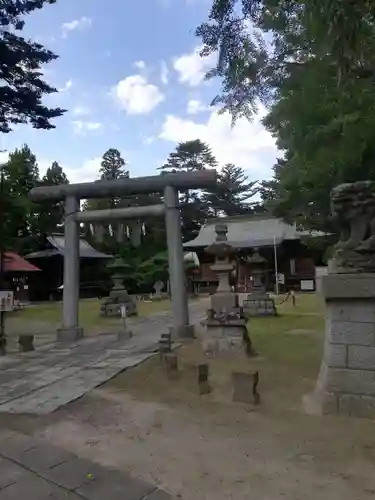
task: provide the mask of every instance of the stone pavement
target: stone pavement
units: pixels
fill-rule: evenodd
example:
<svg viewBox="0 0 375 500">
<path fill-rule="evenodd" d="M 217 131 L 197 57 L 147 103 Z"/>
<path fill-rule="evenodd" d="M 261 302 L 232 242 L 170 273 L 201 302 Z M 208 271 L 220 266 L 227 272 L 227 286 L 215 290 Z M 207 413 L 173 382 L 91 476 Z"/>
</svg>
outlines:
<svg viewBox="0 0 375 500">
<path fill-rule="evenodd" d="M 75 455 L 67 451 L 31 437 L 7 430 L 0 432 L 0 500 L 123 500 L 174 500 L 171 495 L 140 479 L 132 477 L 127 473 L 107 468 L 93 462 L 79 458 Z"/>
<path fill-rule="evenodd" d="M 0 358 L 0 412 L 38 414 L 47 414 L 76 399 L 128 368 L 135 366 L 157 353 L 160 335 L 166 332 L 171 322 L 170 312 L 162 312 L 148 318 L 138 318 L 127 322 L 134 336 L 130 339 L 119 339 L 114 333 L 85 338 L 72 344 L 60 344 L 56 342 L 42 346 L 33 352 L 12 354 Z M 197 323 L 204 313 L 204 300 L 190 305 L 190 319 L 192 323 Z"/>
</svg>

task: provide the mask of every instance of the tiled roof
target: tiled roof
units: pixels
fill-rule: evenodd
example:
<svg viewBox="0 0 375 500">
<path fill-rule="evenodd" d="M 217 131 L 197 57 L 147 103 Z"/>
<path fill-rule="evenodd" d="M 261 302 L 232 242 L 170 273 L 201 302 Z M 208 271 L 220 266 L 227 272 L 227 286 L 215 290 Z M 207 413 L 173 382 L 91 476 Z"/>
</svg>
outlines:
<svg viewBox="0 0 375 500">
<path fill-rule="evenodd" d="M 250 216 L 225 217 L 207 222 L 201 229 L 198 235 L 194 240 L 184 243 L 185 249 L 191 249 L 208 246 L 214 242 L 216 237 L 215 229 L 215 225 L 219 223 L 226 224 L 228 229 L 227 237 L 230 244 L 237 248 L 251 248 L 278 245 L 287 240 L 299 240 L 301 237 L 310 235 L 313 236 L 323 235 L 323 233 L 313 233 L 298 230 L 296 225 L 289 225 L 280 219 L 268 216 L 261 215 Z"/>
<path fill-rule="evenodd" d="M 5 272 L 31 272 L 40 271 L 40 269 L 29 262 L 19 255 L 13 252 L 5 252 L 4 259 L 4 268 Z"/>
<path fill-rule="evenodd" d="M 49 257 L 56 255 L 64 255 L 65 243 L 65 239 L 64 235 L 53 235 L 46 238 L 48 242 L 52 248 L 32 253 L 26 256 L 27 258 L 32 259 L 40 258 Z M 112 258 L 114 257 L 100 252 L 96 250 L 84 239 L 80 239 L 79 244 L 79 248 L 80 258 L 90 258 L 105 259 Z"/>
</svg>

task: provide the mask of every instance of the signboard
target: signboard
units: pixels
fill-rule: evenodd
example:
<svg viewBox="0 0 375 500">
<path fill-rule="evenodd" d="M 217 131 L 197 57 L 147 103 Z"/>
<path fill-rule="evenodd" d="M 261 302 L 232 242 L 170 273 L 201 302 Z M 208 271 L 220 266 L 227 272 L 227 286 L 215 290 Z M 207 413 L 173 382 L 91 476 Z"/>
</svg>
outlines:
<svg viewBox="0 0 375 500">
<path fill-rule="evenodd" d="M 127 306 L 123 305 L 121 307 L 121 316 L 122 318 L 126 318 L 127 314 L 126 314 L 127 312 L 126 307 Z"/>
<path fill-rule="evenodd" d="M 314 280 L 301 280 L 300 284 L 301 290 L 302 291 L 314 291 Z"/>
<path fill-rule="evenodd" d="M 285 275 L 282 273 L 278 273 L 277 276 L 277 282 L 280 284 L 285 284 Z"/>
<path fill-rule="evenodd" d="M 14 300 L 13 291 L 0 290 L 0 311 L 3 312 L 9 312 L 13 310 Z"/>
</svg>

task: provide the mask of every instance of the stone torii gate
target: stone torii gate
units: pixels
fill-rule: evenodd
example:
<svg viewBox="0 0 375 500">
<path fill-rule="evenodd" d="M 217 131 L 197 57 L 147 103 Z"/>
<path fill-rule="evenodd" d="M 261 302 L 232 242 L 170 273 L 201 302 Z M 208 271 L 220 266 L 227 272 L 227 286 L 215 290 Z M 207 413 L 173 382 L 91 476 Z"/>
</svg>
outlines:
<svg viewBox="0 0 375 500">
<path fill-rule="evenodd" d="M 180 211 L 178 196 L 178 190 L 197 189 L 212 187 L 217 183 L 217 173 L 213 170 L 203 170 L 203 171 L 166 174 L 155 176 L 98 181 L 83 183 L 38 187 L 30 190 L 30 198 L 35 201 L 52 200 L 65 200 L 65 213 L 64 228 L 65 238 L 63 304 L 62 325 L 58 333 L 58 338 L 62 340 L 72 340 L 82 337 L 83 333 L 82 329 L 79 325 L 79 223 L 91 220 L 139 218 L 139 217 L 165 214 L 172 307 L 173 328 L 175 337 L 187 337 L 192 335 L 192 327 L 189 322 L 188 301 L 185 279 Z M 88 212 L 80 212 L 80 199 L 120 197 L 125 195 L 162 193 L 164 198 L 164 206 L 132 207 L 124 209 L 117 209 Z"/>
</svg>

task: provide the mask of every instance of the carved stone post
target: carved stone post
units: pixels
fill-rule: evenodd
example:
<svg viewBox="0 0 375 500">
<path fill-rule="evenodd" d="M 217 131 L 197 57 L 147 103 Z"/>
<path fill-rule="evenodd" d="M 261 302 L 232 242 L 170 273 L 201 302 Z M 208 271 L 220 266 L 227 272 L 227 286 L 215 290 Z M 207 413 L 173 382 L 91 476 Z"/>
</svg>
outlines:
<svg viewBox="0 0 375 500">
<path fill-rule="evenodd" d="M 336 413 L 361 416 L 375 416 L 375 231 L 375 182 L 359 182 L 351 184 L 343 184 L 332 191 L 332 209 L 341 227 L 341 238 L 335 248 L 335 253 L 329 268 L 329 274 L 322 277 L 322 292 L 326 306 L 326 329 L 324 354 L 314 394 L 304 397 L 305 409 L 311 413 Z"/>
</svg>

